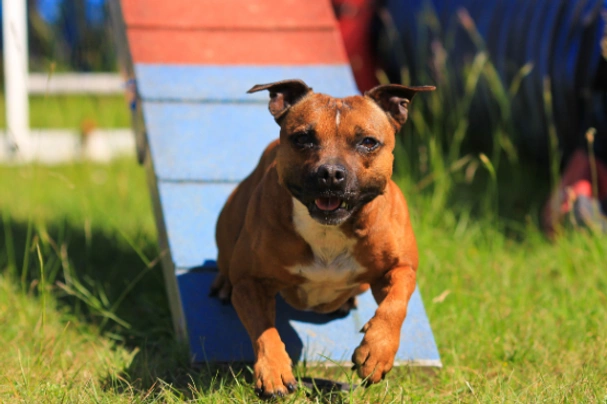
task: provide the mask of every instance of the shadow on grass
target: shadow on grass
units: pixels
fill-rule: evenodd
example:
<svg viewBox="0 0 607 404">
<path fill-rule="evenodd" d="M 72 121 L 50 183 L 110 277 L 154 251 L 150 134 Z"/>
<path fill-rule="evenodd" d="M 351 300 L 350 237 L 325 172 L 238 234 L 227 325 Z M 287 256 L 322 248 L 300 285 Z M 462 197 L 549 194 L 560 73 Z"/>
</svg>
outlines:
<svg viewBox="0 0 607 404">
<path fill-rule="evenodd" d="M 128 368 L 117 378 L 108 378 L 102 385 L 119 390 L 139 390 L 143 395 L 155 390 L 160 380 L 186 395 L 194 389 L 205 391 L 218 384 L 225 385 L 234 382 L 234 374 L 246 373 L 243 369 L 195 368 L 190 365 L 188 347 L 175 340 L 156 242 L 152 237 L 141 234 L 128 242 L 119 234 L 77 227 L 65 221 L 39 226 L 21 222 L 13 222 L 5 216 L 4 225 L 0 229 L 0 268 L 6 268 L 26 292 L 35 292 L 43 281 L 58 302 L 61 309 L 66 309 L 78 319 L 94 326 L 100 335 L 136 352 Z"/>
</svg>

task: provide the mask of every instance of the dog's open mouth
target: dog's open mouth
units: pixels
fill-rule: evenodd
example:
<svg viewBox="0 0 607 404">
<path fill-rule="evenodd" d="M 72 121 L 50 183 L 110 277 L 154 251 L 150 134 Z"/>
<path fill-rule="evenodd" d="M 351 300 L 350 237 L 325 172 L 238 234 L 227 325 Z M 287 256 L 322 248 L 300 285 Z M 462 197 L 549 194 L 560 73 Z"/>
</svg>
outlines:
<svg viewBox="0 0 607 404">
<path fill-rule="evenodd" d="M 349 218 L 352 213 L 352 204 L 350 203 L 343 197 L 333 195 L 329 196 L 323 196 L 317 197 L 307 203 L 308 210 L 311 217 L 323 224 L 328 225 L 339 225 Z"/>
<path fill-rule="evenodd" d="M 315 199 L 315 204 L 318 209 L 322 211 L 329 212 L 335 211 L 340 208 L 347 209 L 348 207 L 347 203 L 343 200 L 339 198 L 335 197 L 323 197 Z"/>
<path fill-rule="evenodd" d="M 292 195 L 306 207 L 311 217 L 323 225 L 339 225 L 346 221 L 354 212 L 362 206 L 360 197 L 358 192 L 347 191 L 345 192 L 318 192 L 314 190 L 305 190 L 298 186 L 288 184 L 287 187 Z"/>
</svg>

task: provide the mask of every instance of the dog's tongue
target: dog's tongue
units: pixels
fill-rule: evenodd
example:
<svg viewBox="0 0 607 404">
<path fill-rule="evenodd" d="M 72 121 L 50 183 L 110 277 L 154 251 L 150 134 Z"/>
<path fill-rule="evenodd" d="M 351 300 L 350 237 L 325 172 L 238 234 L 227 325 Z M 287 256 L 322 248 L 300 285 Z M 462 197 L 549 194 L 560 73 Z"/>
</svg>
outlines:
<svg viewBox="0 0 607 404">
<path fill-rule="evenodd" d="M 332 211 L 336 209 L 340 206 L 341 202 L 342 201 L 338 198 L 332 197 L 327 197 L 323 198 L 317 198 L 315 201 L 316 206 L 321 210 L 326 211 Z"/>
</svg>

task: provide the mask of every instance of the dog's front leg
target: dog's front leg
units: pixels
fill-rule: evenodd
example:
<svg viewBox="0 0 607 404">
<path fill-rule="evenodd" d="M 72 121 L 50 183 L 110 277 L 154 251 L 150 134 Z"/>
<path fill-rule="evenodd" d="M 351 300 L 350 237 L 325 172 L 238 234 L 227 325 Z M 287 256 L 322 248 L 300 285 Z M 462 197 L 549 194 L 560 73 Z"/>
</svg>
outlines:
<svg viewBox="0 0 607 404">
<path fill-rule="evenodd" d="M 297 383 L 293 375 L 291 367 L 291 360 L 286 351 L 285 346 L 281 339 L 275 326 L 276 309 L 275 304 L 275 294 L 269 294 L 262 284 L 254 280 L 241 280 L 233 286 L 232 295 L 232 303 L 237 312 L 251 339 L 256 358 L 254 366 L 254 374 L 256 391 L 262 398 L 271 398 L 275 396 L 284 396 L 296 389 Z"/>
<path fill-rule="evenodd" d="M 396 353 L 398 349 L 400 340 L 400 333 L 407 311 L 408 302 L 415 288 L 415 270 L 409 266 L 395 268 L 386 273 L 379 281 L 372 285 L 372 291 L 378 306 L 374 317 L 367 322 L 361 331 L 365 334 L 361 343 L 352 356 L 352 360 L 359 376 L 369 383 L 378 383 L 392 367 Z"/>
</svg>

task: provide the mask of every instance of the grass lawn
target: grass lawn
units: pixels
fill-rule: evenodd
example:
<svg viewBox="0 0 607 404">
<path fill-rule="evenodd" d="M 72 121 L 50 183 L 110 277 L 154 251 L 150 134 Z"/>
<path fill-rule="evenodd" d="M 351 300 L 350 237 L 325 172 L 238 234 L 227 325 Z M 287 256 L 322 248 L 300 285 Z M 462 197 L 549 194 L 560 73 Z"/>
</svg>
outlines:
<svg viewBox="0 0 607 404">
<path fill-rule="evenodd" d="M 158 256 L 155 231 L 143 169 L 131 161 L 119 161 L 107 166 L 84 164 L 48 168 L 38 166 L 0 167 L 0 209 L 3 221 L 0 232 L 0 384 L 0 402 L 146 402 L 258 402 L 250 384 L 250 369 L 191 368 L 185 348 L 174 342 Z M 453 186 L 443 193 L 438 175 L 431 186 L 419 192 L 418 180 L 401 173 L 399 180 L 409 199 L 420 250 L 419 284 L 444 365 L 442 370 L 428 372 L 395 368 L 381 384 L 332 397 L 309 395 L 303 389 L 283 402 L 417 402 L 582 402 L 607 403 L 607 249 L 606 238 L 572 230 L 553 244 L 545 240 L 535 226 L 540 198 L 535 198 L 528 171 L 518 168 L 492 182 L 477 178 L 484 190 L 481 195 L 472 185 Z M 325 371 L 297 367 L 298 376 L 328 376 Z M 331 375 L 342 381 L 354 380 L 348 368 Z M 512 187 L 508 181 L 524 185 Z"/>
<path fill-rule="evenodd" d="M 101 128 L 123 128 L 130 127 L 130 114 L 123 95 L 109 95 L 105 96 L 93 95 L 30 95 L 29 99 L 30 117 L 30 128 L 54 128 L 79 130 L 83 126 L 93 126 Z M 6 128 L 5 103 L 4 94 L 0 94 L 0 129 Z"/>
</svg>

